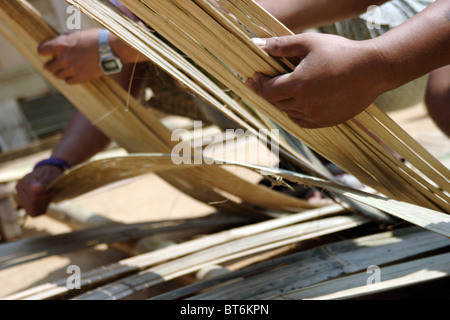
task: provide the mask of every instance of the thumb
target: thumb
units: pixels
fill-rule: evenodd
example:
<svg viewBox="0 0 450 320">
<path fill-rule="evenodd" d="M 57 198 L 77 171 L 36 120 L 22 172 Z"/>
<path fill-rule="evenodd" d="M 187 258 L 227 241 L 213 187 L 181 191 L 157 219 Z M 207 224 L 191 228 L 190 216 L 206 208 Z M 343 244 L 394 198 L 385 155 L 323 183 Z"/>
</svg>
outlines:
<svg viewBox="0 0 450 320">
<path fill-rule="evenodd" d="M 53 56 L 57 54 L 61 51 L 61 47 L 59 43 L 59 38 L 58 38 L 42 43 L 38 48 L 38 54 L 44 56 Z"/>
<path fill-rule="evenodd" d="M 309 51 L 307 44 L 302 34 L 298 35 L 286 36 L 281 37 L 265 38 L 255 38 L 251 39 L 252 42 L 263 49 L 269 54 L 273 56 L 282 57 L 303 57 L 307 55 Z"/>
<path fill-rule="evenodd" d="M 43 183 L 38 179 L 36 178 L 32 180 L 31 185 L 31 189 L 37 194 L 41 194 L 45 193 L 46 189 L 44 183 Z"/>
</svg>

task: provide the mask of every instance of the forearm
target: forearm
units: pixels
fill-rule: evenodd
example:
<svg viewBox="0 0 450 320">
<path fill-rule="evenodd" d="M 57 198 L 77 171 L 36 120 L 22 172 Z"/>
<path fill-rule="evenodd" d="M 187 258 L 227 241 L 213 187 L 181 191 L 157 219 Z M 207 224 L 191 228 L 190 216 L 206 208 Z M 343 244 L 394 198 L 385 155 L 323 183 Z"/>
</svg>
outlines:
<svg viewBox="0 0 450 320">
<path fill-rule="evenodd" d="M 379 5 L 387 1 L 385 0 L 254 0 L 294 32 L 300 32 L 313 27 L 317 27 L 343 20 L 356 17 L 367 11 L 367 8 L 372 5 Z"/>
<path fill-rule="evenodd" d="M 111 48 L 115 54 L 117 56 L 121 59 L 122 63 L 127 64 L 131 64 L 144 62 L 149 61 L 149 59 L 124 42 L 118 37 L 112 33 L 109 33 L 109 41 Z"/>
<path fill-rule="evenodd" d="M 443 66 L 450 64 L 450 0 L 438 0 L 423 11 L 396 28 L 393 29 L 377 38 L 370 40 L 382 55 L 387 64 L 388 71 L 386 81 L 391 84 L 390 90 L 415 79 Z"/>
<path fill-rule="evenodd" d="M 104 149 L 111 140 L 97 128 L 82 114 L 78 111 L 76 111 L 68 123 L 59 142 L 53 150 L 52 157 L 59 158 L 64 160 L 73 166 L 83 162 L 87 160 L 97 153 Z"/>
</svg>

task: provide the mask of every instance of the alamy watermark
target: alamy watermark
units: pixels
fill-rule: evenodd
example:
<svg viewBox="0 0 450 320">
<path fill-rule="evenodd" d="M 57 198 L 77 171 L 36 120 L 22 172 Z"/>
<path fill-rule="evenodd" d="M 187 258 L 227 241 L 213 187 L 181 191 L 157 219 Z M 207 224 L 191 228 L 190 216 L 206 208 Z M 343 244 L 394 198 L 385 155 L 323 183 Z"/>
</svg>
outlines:
<svg viewBox="0 0 450 320">
<path fill-rule="evenodd" d="M 66 26 L 68 30 L 81 30 L 82 28 L 82 15 L 80 10 L 74 6 L 71 5 L 67 7 L 66 13 L 68 17 L 66 21 Z"/>
<path fill-rule="evenodd" d="M 77 289 L 81 289 L 81 270 L 79 266 L 75 265 L 71 265 L 67 267 L 66 273 L 71 274 L 67 279 L 66 282 L 66 287 L 70 290 Z"/>
<path fill-rule="evenodd" d="M 366 272 L 369 274 L 371 274 L 368 278 L 366 282 L 366 285 L 370 285 L 377 284 L 381 282 L 381 270 L 378 266 L 374 265 L 372 265 L 368 267 Z"/>
<path fill-rule="evenodd" d="M 367 8 L 367 12 L 366 13 L 368 17 L 367 16 L 366 24 L 367 28 L 371 30 L 376 29 L 378 30 L 381 29 L 381 19 L 382 15 L 380 7 L 376 5 L 372 5 Z"/>
<path fill-rule="evenodd" d="M 267 167 L 278 167 L 279 159 L 279 129 L 274 129 L 270 130 L 266 129 L 262 129 L 255 133 L 241 129 L 228 129 L 224 132 L 218 131 L 208 135 L 204 131 L 202 121 L 195 121 L 193 131 L 182 129 L 177 129 L 173 131 L 171 140 L 177 143 L 172 150 L 171 156 L 173 163 L 177 165 L 186 164 L 204 164 L 208 165 L 217 164 L 224 164 L 227 162 L 239 162 L 253 164 L 261 164 Z"/>
</svg>

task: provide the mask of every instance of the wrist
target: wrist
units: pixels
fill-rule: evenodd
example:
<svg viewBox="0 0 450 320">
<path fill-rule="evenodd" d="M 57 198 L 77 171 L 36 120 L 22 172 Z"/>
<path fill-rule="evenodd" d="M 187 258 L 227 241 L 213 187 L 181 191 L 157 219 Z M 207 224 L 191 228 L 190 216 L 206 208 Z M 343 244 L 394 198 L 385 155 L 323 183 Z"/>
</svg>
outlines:
<svg viewBox="0 0 450 320">
<path fill-rule="evenodd" d="M 71 168 L 71 166 L 69 163 L 62 159 L 54 157 L 50 157 L 52 158 L 45 159 L 41 161 L 36 164 L 33 171 L 43 167 L 54 167 L 59 169 L 63 172 Z"/>
<path fill-rule="evenodd" d="M 125 64 L 148 61 L 146 57 L 134 49 L 113 33 L 109 32 L 108 38 L 110 46 L 112 50 L 119 59 Z"/>
<path fill-rule="evenodd" d="M 385 49 L 385 46 L 379 38 L 369 40 L 363 41 L 367 48 L 369 53 L 371 64 L 373 68 L 372 74 L 376 81 L 376 89 L 380 95 L 381 94 L 399 87 L 402 83 L 401 79 L 399 78 L 398 65 L 392 52 Z"/>
</svg>

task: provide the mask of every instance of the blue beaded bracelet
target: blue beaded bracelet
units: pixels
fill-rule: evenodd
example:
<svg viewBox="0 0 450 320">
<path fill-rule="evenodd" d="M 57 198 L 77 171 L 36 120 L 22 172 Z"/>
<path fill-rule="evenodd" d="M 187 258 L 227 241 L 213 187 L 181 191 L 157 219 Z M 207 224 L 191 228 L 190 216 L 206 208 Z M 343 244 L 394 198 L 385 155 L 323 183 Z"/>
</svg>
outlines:
<svg viewBox="0 0 450 320">
<path fill-rule="evenodd" d="M 63 171 L 67 169 L 70 169 L 71 167 L 67 162 L 61 159 L 57 158 L 51 158 L 43 160 L 39 162 L 38 162 L 34 168 L 34 170 L 44 166 L 55 166 L 59 168 Z"/>
</svg>

